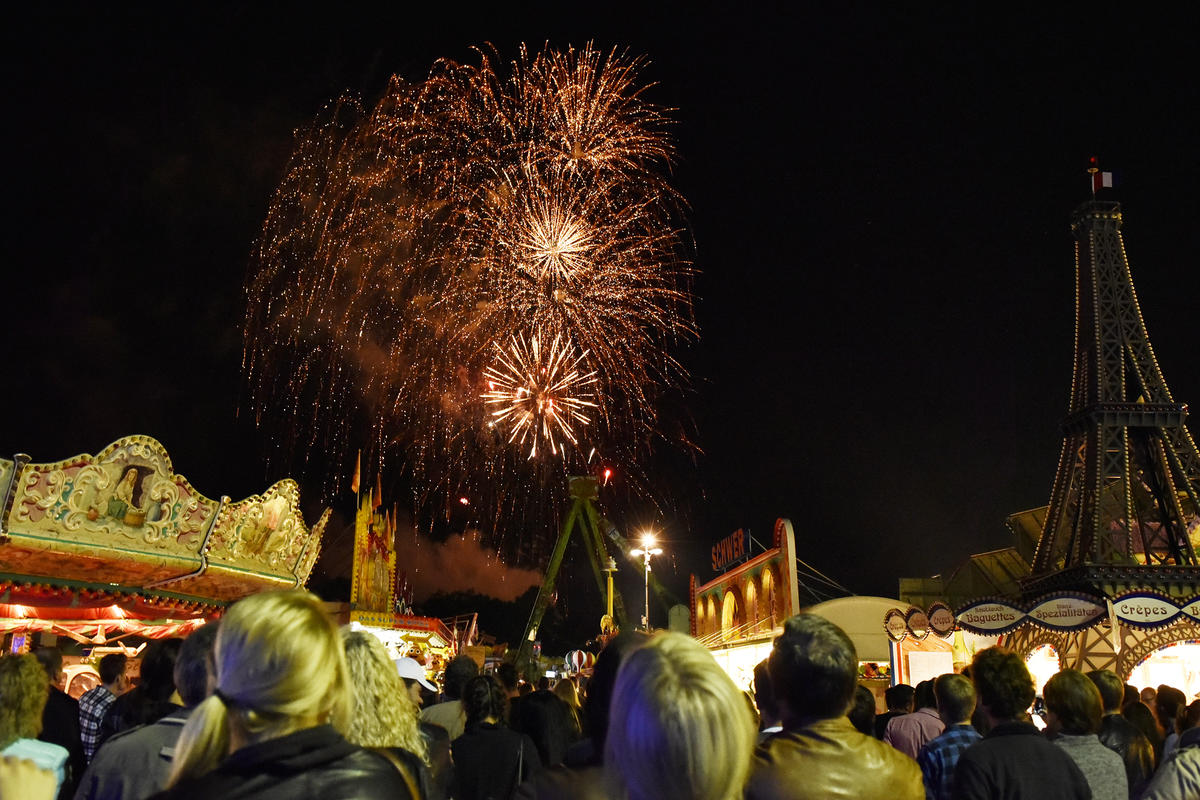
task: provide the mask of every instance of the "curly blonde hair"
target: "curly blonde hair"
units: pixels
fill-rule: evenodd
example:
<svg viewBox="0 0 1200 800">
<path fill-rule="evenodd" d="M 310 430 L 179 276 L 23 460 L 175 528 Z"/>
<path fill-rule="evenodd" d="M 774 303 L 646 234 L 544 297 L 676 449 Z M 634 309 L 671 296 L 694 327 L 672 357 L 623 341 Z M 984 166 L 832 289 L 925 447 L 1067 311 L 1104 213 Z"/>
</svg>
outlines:
<svg viewBox="0 0 1200 800">
<path fill-rule="evenodd" d="M 419 709 L 412 701 L 405 685 L 382 643 L 370 633 L 343 627 L 341 632 L 355 705 L 355 709 L 345 732 L 347 740 L 364 747 L 399 747 L 414 753 L 429 765 L 427 747 L 419 729 Z"/>
<path fill-rule="evenodd" d="M 31 654 L 0 657 L 0 750 L 6 748 L 16 740 L 36 738 L 42 729 L 43 710 L 47 700 L 49 682 L 47 674 L 36 657 Z"/>
</svg>

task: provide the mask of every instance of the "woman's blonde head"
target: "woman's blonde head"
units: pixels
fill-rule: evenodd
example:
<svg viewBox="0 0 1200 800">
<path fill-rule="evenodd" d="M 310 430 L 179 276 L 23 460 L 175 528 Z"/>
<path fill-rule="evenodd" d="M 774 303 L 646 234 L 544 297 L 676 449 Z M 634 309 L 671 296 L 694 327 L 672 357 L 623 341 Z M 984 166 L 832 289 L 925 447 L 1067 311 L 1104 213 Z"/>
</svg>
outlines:
<svg viewBox="0 0 1200 800">
<path fill-rule="evenodd" d="M 677 633 L 660 633 L 628 656 L 619 669 L 614 689 L 604 760 L 611 781 L 631 800 L 665 797 L 684 797 L 693 800 L 726 800 L 740 797 L 749 768 L 756 732 L 742 694 L 705 648 L 691 638 Z"/>
<path fill-rule="evenodd" d="M 222 618 L 214 647 L 216 691 L 196 708 L 182 733 L 169 784 L 210 771 L 234 749 L 245 744 L 262 741 L 327 722 L 344 731 L 353 705 L 349 692 L 346 663 L 338 629 L 316 596 L 303 590 L 256 594 L 233 604 Z"/>
<path fill-rule="evenodd" d="M 341 632 L 354 702 L 354 710 L 346 730 L 346 737 L 350 742 L 365 747 L 400 747 L 417 755 L 428 763 L 427 749 L 419 729 L 419 713 L 383 644 L 373 634 L 344 627 Z"/>
</svg>

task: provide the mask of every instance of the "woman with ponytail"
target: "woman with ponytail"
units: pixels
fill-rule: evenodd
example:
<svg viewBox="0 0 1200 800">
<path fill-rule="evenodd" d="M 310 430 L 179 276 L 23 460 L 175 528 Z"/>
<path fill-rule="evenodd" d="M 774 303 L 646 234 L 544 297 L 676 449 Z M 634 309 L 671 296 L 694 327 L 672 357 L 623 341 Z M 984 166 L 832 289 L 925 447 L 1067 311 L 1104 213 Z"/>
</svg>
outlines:
<svg viewBox="0 0 1200 800">
<path fill-rule="evenodd" d="M 316 596 L 302 590 L 256 594 L 233 604 L 222 619 L 214 647 L 215 692 L 194 710 L 180 737 L 167 789 L 155 798 L 206 797 L 221 800 L 249 797 L 286 800 L 353 798 L 419 798 L 410 773 L 386 754 L 366 751 L 342 737 L 353 712 L 346 661 L 338 629 Z"/>
</svg>

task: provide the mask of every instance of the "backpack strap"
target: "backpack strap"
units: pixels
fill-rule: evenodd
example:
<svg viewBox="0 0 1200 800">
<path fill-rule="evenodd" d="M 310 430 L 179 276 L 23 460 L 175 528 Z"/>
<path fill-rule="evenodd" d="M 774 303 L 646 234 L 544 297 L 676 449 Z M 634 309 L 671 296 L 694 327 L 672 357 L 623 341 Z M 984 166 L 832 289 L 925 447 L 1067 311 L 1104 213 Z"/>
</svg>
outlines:
<svg viewBox="0 0 1200 800">
<path fill-rule="evenodd" d="M 366 748 L 379 755 L 389 762 L 403 778 L 409 793 L 409 796 L 415 800 L 425 800 L 424 796 L 420 790 L 414 777 L 408 767 L 396 755 L 386 748 Z"/>
</svg>

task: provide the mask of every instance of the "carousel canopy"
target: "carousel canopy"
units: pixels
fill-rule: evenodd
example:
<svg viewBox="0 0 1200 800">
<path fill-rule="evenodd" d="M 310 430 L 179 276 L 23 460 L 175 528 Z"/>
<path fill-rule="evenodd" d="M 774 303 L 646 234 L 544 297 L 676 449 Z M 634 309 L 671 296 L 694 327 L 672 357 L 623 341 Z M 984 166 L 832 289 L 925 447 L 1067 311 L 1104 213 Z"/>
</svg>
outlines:
<svg viewBox="0 0 1200 800">
<path fill-rule="evenodd" d="M 299 487 L 291 479 L 277 482 L 262 494 L 237 501 L 207 498 L 176 473 L 162 444 L 147 436 L 129 436 L 114 442 L 96 455 L 83 454 L 50 464 L 31 463 L 26 455 L 0 461 L 0 608 L 28 607 L 46 610 L 25 616 L 95 624 L 94 620 L 115 621 L 192 618 L 210 615 L 230 602 L 260 591 L 303 586 L 318 556 L 321 536 L 329 511 L 310 530 L 299 511 Z"/>
</svg>

